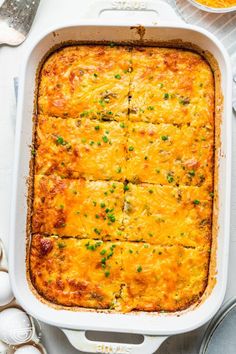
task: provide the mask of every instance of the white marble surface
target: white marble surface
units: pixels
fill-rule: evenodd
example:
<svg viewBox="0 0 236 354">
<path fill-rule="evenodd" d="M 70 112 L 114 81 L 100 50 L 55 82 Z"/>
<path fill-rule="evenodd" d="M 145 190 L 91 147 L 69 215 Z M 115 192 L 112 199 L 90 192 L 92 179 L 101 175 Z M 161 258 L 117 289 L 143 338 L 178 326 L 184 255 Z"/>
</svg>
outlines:
<svg viewBox="0 0 236 354">
<path fill-rule="evenodd" d="M 0 236 L 8 248 L 8 240 L 10 221 L 10 208 L 11 184 L 13 157 L 14 137 L 15 115 L 15 100 L 13 82 L 13 78 L 18 75 L 23 55 L 30 37 L 23 45 L 17 48 L 12 48 L 4 46 L 0 47 L 0 153 Z M 60 24 L 68 19 L 75 20 L 84 17 L 88 7 L 93 0 L 42 0 L 32 29 L 30 35 L 31 38 L 53 24 Z M 231 217 L 231 236 L 229 273 L 228 286 L 226 298 L 228 298 L 236 295 L 236 235 L 236 144 L 233 138 L 232 200 Z M 161 347 L 158 351 L 159 354 L 197 354 L 198 352 L 201 340 L 205 327 L 190 333 L 169 338 Z M 64 335 L 60 330 L 50 327 L 46 325 L 42 325 L 43 337 L 43 341 L 48 350 L 48 354 L 74 354 L 78 353 L 68 342 Z M 233 117 L 233 136 L 236 136 L 236 124 L 235 117 Z M 4 1 L 0 0 L 0 4 Z"/>
</svg>

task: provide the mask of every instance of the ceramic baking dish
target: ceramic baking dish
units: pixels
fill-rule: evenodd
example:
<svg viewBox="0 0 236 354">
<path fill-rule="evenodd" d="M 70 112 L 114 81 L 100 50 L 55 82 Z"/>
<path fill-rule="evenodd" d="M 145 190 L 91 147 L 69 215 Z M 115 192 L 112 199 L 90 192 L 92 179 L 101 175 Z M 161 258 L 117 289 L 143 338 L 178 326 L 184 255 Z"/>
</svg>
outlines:
<svg viewBox="0 0 236 354">
<path fill-rule="evenodd" d="M 18 112 L 17 119 L 11 225 L 10 248 L 9 260 L 11 281 L 16 298 L 22 307 L 33 316 L 42 321 L 63 329 L 71 342 L 78 349 L 89 352 L 110 353 L 138 353 L 146 354 L 153 353 L 167 336 L 192 330 L 202 325 L 212 318 L 221 305 L 223 300 L 226 288 L 229 241 L 231 154 L 232 77 L 229 58 L 222 44 L 211 34 L 200 28 L 188 25 L 180 21 L 168 4 L 160 1 L 146 2 L 106 1 L 97 3 L 91 10 L 94 15 L 103 17 L 95 20 L 86 20 L 68 24 L 61 28 L 54 28 L 49 30 L 32 44 L 24 61 L 24 65 L 20 79 Z M 29 174 L 29 162 L 31 158 L 30 146 L 32 142 L 32 119 L 34 108 L 35 79 L 38 66 L 43 57 L 53 46 L 65 41 L 87 41 L 94 42 L 102 40 L 116 42 L 129 42 L 135 41 L 143 45 L 147 42 L 155 44 L 164 42 L 178 44 L 188 48 L 190 41 L 192 46 L 197 46 L 203 51 L 209 51 L 214 57 L 219 67 L 221 74 L 220 90 L 224 93 L 224 100 L 222 106 L 222 122 L 217 114 L 217 132 L 221 144 L 216 153 L 216 163 L 218 174 L 215 185 L 220 198 L 215 197 L 215 236 L 212 250 L 210 280 L 205 295 L 200 303 L 181 313 L 167 314 L 138 312 L 124 314 L 82 309 L 76 311 L 56 308 L 40 300 L 32 290 L 27 281 L 26 254 L 27 245 L 26 234 L 27 204 L 27 186 L 26 179 Z M 138 345 L 130 344 L 105 343 L 90 341 L 85 336 L 85 330 L 132 333 L 144 334 L 144 342 Z M 140 17 L 141 12 L 144 18 L 151 15 L 157 19 L 156 23 L 147 22 Z M 114 18 L 107 21 L 107 15 L 111 16 L 111 10 Z M 137 23 L 141 23 L 143 27 L 136 27 Z M 122 20 L 116 17 L 122 13 Z M 140 35 L 144 41 L 140 43 Z M 220 101 L 217 110 L 221 106 Z"/>
</svg>

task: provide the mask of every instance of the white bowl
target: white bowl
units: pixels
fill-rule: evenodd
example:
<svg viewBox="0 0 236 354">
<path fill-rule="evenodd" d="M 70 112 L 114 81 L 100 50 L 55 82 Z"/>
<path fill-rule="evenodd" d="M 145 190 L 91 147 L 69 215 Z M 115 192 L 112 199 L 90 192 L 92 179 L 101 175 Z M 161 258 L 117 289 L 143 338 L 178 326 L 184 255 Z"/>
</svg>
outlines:
<svg viewBox="0 0 236 354">
<path fill-rule="evenodd" d="M 208 12 L 215 13 L 225 13 L 232 12 L 236 11 L 236 5 L 234 6 L 229 7 L 225 8 L 216 8 L 203 5 L 198 2 L 194 0 L 188 0 L 190 3 L 196 7 L 197 7 L 201 10 Z"/>
</svg>

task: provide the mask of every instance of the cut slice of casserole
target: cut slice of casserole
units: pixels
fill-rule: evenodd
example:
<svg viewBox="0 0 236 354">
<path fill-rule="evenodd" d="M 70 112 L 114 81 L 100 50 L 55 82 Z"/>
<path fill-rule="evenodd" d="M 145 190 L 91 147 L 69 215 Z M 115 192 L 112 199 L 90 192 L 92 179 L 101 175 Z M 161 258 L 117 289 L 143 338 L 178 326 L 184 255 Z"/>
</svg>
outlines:
<svg viewBox="0 0 236 354">
<path fill-rule="evenodd" d="M 37 139 L 36 170 L 36 174 L 57 175 L 64 177 L 77 178 L 85 178 L 89 180 L 125 180 L 126 157 L 125 155 L 126 135 L 126 129 L 124 123 L 112 122 L 102 122 L 95 120 L 89 120 L 88 118 L 76 119 L 70 118 L 66 119 L 43 116 L 38 117 Z"/>
<path fill-rule="evenodd" d="M 193 303 L 199 300 L 205 289 L 207 283 L 208 273 L 208 264 L 210 247 L 187 248 L 177 245 L 169 246 L 157 246 L 140 243 L 124 243 L 122 246 L 122 280 L 124 285 L 122 288 L 120 304 L 121 308 L 126 311 L 136 310 L 149 311 L 177 311 L 188 307 Z"/>
<path fill-rule="evenodd" d="M 130 94 L 131 98 L 130 107 L 130 121 L 141 121 L 153 123 L 161 123 L 182 124 L 191 123 L 192 126 L 203 126 L 207 124 L 214 126 L 214 78 L 209 64 L 198 54 L 187 50 L 167 48 L 143 47 L 132 50 L 132 73 Z"/>
<path fill-rule="evenodd" d="M 34 188 L 34 200 L 32 224 L 32 232 L 50 235 L 54 234 L 67 237 L 92 238 L 116 239 L 121 232 L 122 228 L 123 215 L 124 193 L 123 183 L 118 182 L 94 181 L 65 179 L 55 176 L 38 176 L 35 177 Z"/>
<path fill-rule="evenodd" d="M 128 102 L 127 98 L 129 91 L 131 60 L 131 55 L 129 49 L 124 47 L 98 46 L 85 46 L 76 46 L 66 47 L 55 52 L 48 58 L 42 69 L 39 91 L 38 107 L 40 113 L 51 116 L 64 117 L 84 117 L 100 119 L 122 121 L 126 118 L 128 111 Z"/>
<path fill-rule="evenodd" d="M 127 170 L 126 174 L 129 181 L 138 183 L 143 182 L 155 183 L 165 185 L 179 185 L 206 186 L 211 190 L 213 182 L 213 177 L 210 172 L 213 168 L 213 158 L 214 154 L 213 147 L 213 139 L 214 131 L 210 126 L 196 127 L 185 125 L 179 126 L 168 124 L 159 124 L 157 125 L 145 123 L 129 123 L 128 134 L 128 155 Z"/>
<path fill-rule="evenodd" d="M 34 286 L 43 297 L 54 303 L 69 306 L 77 306 L 93 308 L 110 308 L 116 298 L 120 293 L 120 283 L 121 263 L 120 258 L 121 252 L 119 243 L 106 242 L 106 243 L 89 239 L 80 240 L 71 238 L 64 238 L 52 237 L 48 238 L 35 235 L 32 240 L 30 260 L 31 264 L 31 275 Z"/>
<path fill-rule="evenodd" d="M 134 185 L 130 183 L 128 186 L 129 189 L 125 195 L 125 205 L 124 230 L 127 240 L 131 241 L 148 242 L 152 244 L 167 245 L 181 245 L 191 247 L 196 247 L 210 244 L 211 239 L 212 197 L 201 187 L 178 187 L 164 186 L 149 184 L 142 184 Z"/>
</svg>

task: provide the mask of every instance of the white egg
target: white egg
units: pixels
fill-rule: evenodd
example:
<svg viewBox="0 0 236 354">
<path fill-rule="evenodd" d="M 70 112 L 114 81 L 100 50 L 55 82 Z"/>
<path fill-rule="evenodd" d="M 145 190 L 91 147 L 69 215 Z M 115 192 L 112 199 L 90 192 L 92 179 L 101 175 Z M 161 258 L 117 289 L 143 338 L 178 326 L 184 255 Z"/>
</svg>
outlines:
<svg viewBox="0 0 236 354">
<path fill-rule="evenodd" d="M 30 340 L 32 336 L 33 332 L 32 325 L 30 320 L 27 314 L 23 311 L 16 308 L 9 308 L 0 312 L 0 340 L 10 345 L 22 344 Z"/>
<path fill-rule="evenodd" d="M 12 292 L 10 282 L 9 275 L 7 272 L 1 271 L 0 272 L 0 285 L 1 283 L 0 292 L 0 306 L 4 306 L 8 304 L 13 300 L 14 296 Z"/>
<path fill-rule="evenodd" d="M 31 345 L 26 345 L 24 346 L 23 346 L 17 349 L 14 353 L 17 354 L 41 354 L 40 350 L 35 347 Z"/>
</svg>

